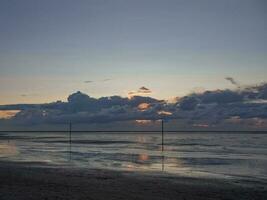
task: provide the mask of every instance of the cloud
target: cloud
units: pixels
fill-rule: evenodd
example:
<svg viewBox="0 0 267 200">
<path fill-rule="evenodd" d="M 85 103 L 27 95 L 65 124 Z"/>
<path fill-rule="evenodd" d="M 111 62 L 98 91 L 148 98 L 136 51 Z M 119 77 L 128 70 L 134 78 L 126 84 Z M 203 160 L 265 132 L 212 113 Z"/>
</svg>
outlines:
<svg viewBox="0 0 267 200">
<path fill-rule="evenodd" d="M 247 99 L 261 100 L 260 99 L 266 100 L 267 98 L 267 83 L 262 83 L 258 85 L 256 85 L 248 86 L 244 88 L 241 92 L 241 94 Z"/>
<path fill-rule="evenodd" d="M 129 96 L 134 96 L 136 93 L 136 91 L 131 91 L 129 92 L 128 93 Z"/>
<path fill-rule="evenodd" d="M 36 96 L 40 96 L 37 94 L 22 94 L 19 96 L 23 97 L 27 97 Z"/>
<path fill-rule="evenodd" d="M 218 90 L 216 91 L 207 91 L 200 95 L 199 94 L 199 99 L 200 97 L 202 103 L 217 103 L 221 104 L 230 103 L 239 102 L 243 100 L 243 96 L 237 92 L 229 90 Z"/>
<path fill-rule="evenodd" d="M 148 95 L 152 93 L 152 91 L 146 87 L 143 86 L 141 87 L 136 91 L 132 91 L 128 92 L 128 95 L 130 98 L 134 96 L 141 96 Z"/>
<path fill-rule="evenodd" d="M 0 119 L 9 119 L 15 116 L 19 111 L 20 110 L 3 110 L 1 111 L 0 109 Z"/>
<path fill-rule="evenodd" d="M 90 80 L 84 81 L 84 83 L 89 83 L 102 82 L 106 82 L 111 80 L 113 79 L 107 78 L 105 79 L 103 79 L 98 81 L 94 81 Z"/>
<path fill-rule="evenodd" d="M 236 82 L 234 78 L 230 77 L 226 77 L 225 80 L 229 81 L 230 83 L 236 86 L 239 86 L 238 82 L 237 81 Z"/>
<path fill-rule="evenodd" d="M 95 81 L 88 80 L 86 81 L 83 82 L 85 83 L 93 83 Z"/>
<path fill-rule="evenodd" d="M 182 110 L 194 110 L 196 107 L 198 103 L 198 99 L 196 97 L 192 96 L 190 97 L 186 97 L 182 98 L 179 102 L 179 105 Z"/>
<path fill-rule="evenodd" d="M 162 110 L 157 112 L 159 115 L 168 115 L 166 116 L 172 115 L 172 112 Z"/>
<path fill-rule="evenodd" d="M 144 87 L 140 87 L 138 91 L 138 93 L 151 93 L 153 92 L 149 89 L 143 86 Z"/>
<path fill-rule="evenodd" d="M 107 78 L 100 81 L 105 82 L 112 80 L 113 79 Z"/>
<path fill-rule="evenodd" d="M 47 104 L 40 104 L 35 107 L 31 107 L 27 108 L 23 107 L 22 111 L 15 116 L 14 120 L 21 123 L 33 124 L 44 123 L 66 123 L 69 121 L 84 123 L 82 122 L 91 123 L 100 123 L 118 121 L 123 121 L 141 119 L 147 120 L 152 119 L 158 119 L 159 117 L 158 110 L 161 109 L 161 106 L 164 102 L 150 97 L 136 96 L 130 99 L 118 96 L 104 97 L 98 98 L 93 98 L 79 91 L 72 94 L 68 97 L 68 102 L 58 102 Z"/>
<path fill-rule="evenodd" d="M 148 103 L 142 103 L 138 105 L 138 109 L 142 111 L 148 110 L 150 108 L 150 104 Z"/>
<path fill-rule="evenodd" d="M 243 122 L 254 121 L 253 124 L 263 127 L 267 118 L 267 83 L 257 85 L 251 86 L 242 89 L 234 90 L 222 90 L 206 91 L 202 93 L 194 93 L 184 97 L 177 98 L 177 102 L 171 103 L 146 96 L 137 96 L 141 90 L 144 95 L 151 90 L 145 87 L 140 87 L 137 92 L 133 92 L 134 95 L 130 98 L 115 96 L 96 98 L 90 96 L 79 91 L 70 95 L 67 102 L 63 102 L 59 101 L 45 104 L 24 104 L 0 106 L 0 110 L 22 110 L 18 113 L 14 117 L 8 120 L 15 122 L 28 124 L 55 123 L 67 123 L 71 121 L 79 123 L 99 123 L 116 122 L 134 120 L 157 120 L 161 119 L 170 120 L 183 120 L 193 127 L 202 127 L 200 126 L 193 126 L 193 124 L 205 124 L 205 127 L 212 127 L 215 125 L 232 123 L 235 116 Z"/>
</svg>

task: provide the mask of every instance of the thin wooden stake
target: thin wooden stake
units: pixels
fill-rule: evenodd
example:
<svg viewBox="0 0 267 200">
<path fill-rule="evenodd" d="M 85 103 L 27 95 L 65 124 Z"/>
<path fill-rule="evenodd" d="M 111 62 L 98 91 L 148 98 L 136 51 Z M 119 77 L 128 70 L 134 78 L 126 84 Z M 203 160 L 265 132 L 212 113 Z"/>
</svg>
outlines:
<svg viewBox="0 0 267 200">
<path fill-rule="evenodd" d="M 161 136 L 162 142 L 161 140 L 162 144 L 161 142 L 161 147 L 162 161 L 162 171 L 164 171 L 164 122 L 165 121 L 161 120 L 161 134 L 162 138 Z"/>
<path fill-rule="evenodd" d="M 164 150 L 164 122 L 165 121 L 161 120 L 161 125 L 162 131 L 161 129 L 162 137 L 162 146 L 161 144 L 162 148 L 162 153 Z"/>
<path fill-rule="evenodd" d="M 72 124 L 70 121 L 69 128 L 69 160 L 71 160 L 71 151 L 72 137 Z"/>
</svg>

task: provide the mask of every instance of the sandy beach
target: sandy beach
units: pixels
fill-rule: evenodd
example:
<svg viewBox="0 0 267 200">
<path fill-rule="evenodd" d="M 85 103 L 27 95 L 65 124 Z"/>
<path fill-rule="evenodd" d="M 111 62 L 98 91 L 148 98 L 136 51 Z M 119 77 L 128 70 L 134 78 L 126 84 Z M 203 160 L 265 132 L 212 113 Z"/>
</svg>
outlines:
<svg viewBox="0 0 267 200">
<path fill-rule="evenodd" d="M 219 199 L 226 200 L 234 199 L 251 200 L 263 200 L 267 199 L 267 186 L 265 181 L 257 181 L 222 179 L 194 178 L 177 176 L 164 173 L 157 173 L 126 172 L 92 169 L 83 169 L 63 167 L 47 166 L 43 166 L 36 164 L 25 164 L 2 162 L 0 164 L 0 200 L 20 200 L 41 199 L 45 200 L 54 199 L 78 200 L 89 199 L 87 200 L 125 199 L 134 200 L 132 199 L 174 200 L 211 199 L 215 200 Z"/>
</svg>

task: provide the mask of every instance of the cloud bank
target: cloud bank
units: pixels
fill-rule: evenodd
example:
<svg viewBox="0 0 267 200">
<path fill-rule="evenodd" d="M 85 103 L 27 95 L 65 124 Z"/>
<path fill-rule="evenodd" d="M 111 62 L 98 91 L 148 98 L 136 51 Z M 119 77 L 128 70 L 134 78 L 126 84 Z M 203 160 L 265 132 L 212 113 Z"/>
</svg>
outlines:
<svg viewBox="0 0 267 200">
<path fill-rule="evenodd" d="M 70 121 L 80 123 L 98 123 L 117 122 L 133 120 L 133 121 L 148 120 L 150 121 L 162 119 L 169 120 L 180 120 L 197 127 L 203 127 L 205 128 L 220 125 L 218 124 L 247 125 L 256 128 L 263 128 L 267 127 L 267 83 L 262 84 L 251 86 L 236 90 L 225 90 L 205 91 L 201 93 L 193 93 L 185 97 L 177 98 L 176 102 L 169 103 L 163 100 L 159 100 L 151 97 L 134 95 L 129 98 L 119 96 L 115 96 L 96 98 L 90 96 L 79 91 L 70 95 L 67 102 L 63 102 L 59 101 L 46 104 L 24 104 L 0 106 L 0 110 L 22 110 L 9 120 L 18 123 L 26 124 L 55 123 L 67 123 Z M 141 87 L 133 94 L 150 94 L 151 90 L 145 87 Z"/>
</svg>

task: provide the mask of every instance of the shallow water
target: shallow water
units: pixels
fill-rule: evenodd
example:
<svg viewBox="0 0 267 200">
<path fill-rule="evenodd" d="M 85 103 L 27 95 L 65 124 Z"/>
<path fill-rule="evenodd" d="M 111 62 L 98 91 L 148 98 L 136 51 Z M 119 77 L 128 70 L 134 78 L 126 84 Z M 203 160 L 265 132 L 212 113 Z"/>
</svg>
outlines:
<svg viewBox="0 0 267 200">
<path fill-rule="evenodd" d="M 53 164 L 64 165 L 68 164 L 81 167 L 136 171 L 153 171 L 157 172 L 162 171 L 170 173 L 181 174 L 191 176 L 205 176 L 228 177 L 267 179 L 267 134 L 229 134 L 221 133 L 217 134 L 213 133 L 166 133 L 164 141 L 164 152 L 161 151 L 161 134 L 155 133 L 73 133 L 71 147 L 69 143 L 68 133 L 0 133 L 0 160 L 6 160 L 28 162 L 45 162 Z"/>
</svg>

